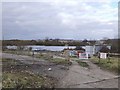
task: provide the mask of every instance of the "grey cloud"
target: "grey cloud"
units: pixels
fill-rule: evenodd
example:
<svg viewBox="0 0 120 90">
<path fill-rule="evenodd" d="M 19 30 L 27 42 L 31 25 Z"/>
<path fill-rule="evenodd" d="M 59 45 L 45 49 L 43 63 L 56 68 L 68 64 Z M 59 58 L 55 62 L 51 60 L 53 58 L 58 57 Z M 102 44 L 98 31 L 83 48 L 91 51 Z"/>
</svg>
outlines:
<svg viewBox="0 0 120 90">
<path fill-rule="evenodd" d="M 35 2 L 17 3 L 13 2 L 15 3 L 3 3 L 3 10 L 2 15 L 3 13 L 3 20 L 2 18 L 3 24 L 3 34 L 6 40 L 7 39 L 17 38 L 20 39 L 42 39 L 46 37 L 55 38 L 71 38 L 76 39 L 93 38 L 91 39 L 98 38 L 96 39 L 103 37 L 107 35 L 107 37 L 113 37 L 112 32 L 117 30 L 116 25 L 116 21 L 110 21 L 113 23 L 112 25 L 105 23 L 98 22 L 95 18 L 93 21 L 90 17 L 82 18 L 82 16 L 88 12 L 84 11 L 84 7 L 81 11 L 79 6 L 76 7 L 72 6 L 66 6 L 57 8 L 50 3 L 40 2 Z M 72 15 L 72 17 L 68 17 L 67 19 L 71 21 L 66 25 L 62 22 L 65 18 L 58 15 L 61 13 L 66 13 Z M 105 31 L 104 33 L 100 33 L 101 31 Z M 92 6 L 96 7 L 95 5 Z M 108 33 L 110 34 L 105 34 Z"/>
</svg>

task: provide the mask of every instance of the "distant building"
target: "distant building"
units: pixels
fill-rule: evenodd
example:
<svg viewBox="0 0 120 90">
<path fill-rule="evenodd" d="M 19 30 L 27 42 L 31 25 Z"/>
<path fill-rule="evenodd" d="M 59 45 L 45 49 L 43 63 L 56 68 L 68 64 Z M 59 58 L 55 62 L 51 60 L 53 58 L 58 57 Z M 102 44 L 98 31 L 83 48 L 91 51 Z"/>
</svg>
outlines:
<svg viewBox="0 0 120 90">
<path fill-rule="evenodd" d="M 89 58 L 89 54 L 84 52 L 85 53 L 79 53 L 79 59 L 88 59 Z"/>
<path fill-rule="evenodd" d="M 107 57 L 107 53 L 100 53 L 100 58 L 102 59 L 106 59 Z"/>
<path fill-rule="evenodd" d="M 84 53 L 85 51 L 85 49 L 81 47 L 75 47 L 77 48 L 72 49 L 74 48 L 68 48 L 64 49 L 64 52 L 68 51 L 69 52 L 69 56 L 74 56 L 79 57 L 79 53 Z"/>
<path fill-rule="evenodd" d="M 85 50 L 85 52 L 89 54 L 91 56 L 92 56 L 97 53 L 101 51 L 100 50 L 103 48 L 104 50 L 106 46 L 106 48 L 107 52 L 109 48 L 110 51 L 111 47 L 111 46 L 98 45 L 93 45 L 95 46 L 84 46 Z M 108 49 L 107 50 L 107 48 L 108 48 Z"/>
<path fill-rule="evenodd" d="M 99 52 L 105 53 L 109 53 L 110 51 L 110 50 L 107 46 L 103 46 L 100 50 Z"/>
</svg>

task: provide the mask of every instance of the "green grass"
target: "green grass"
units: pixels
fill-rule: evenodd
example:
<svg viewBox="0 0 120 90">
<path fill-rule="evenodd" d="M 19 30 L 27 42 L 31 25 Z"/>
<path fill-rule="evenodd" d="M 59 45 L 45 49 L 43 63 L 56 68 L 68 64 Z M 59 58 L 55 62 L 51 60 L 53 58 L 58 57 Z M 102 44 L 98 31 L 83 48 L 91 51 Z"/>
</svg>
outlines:
<svg viewBox="0 0 120 90">
<path fill-rule="evenodd" d="M 70 64 L 71 65 L 70 61 L 69 61 L 65 59 L 58 58 L 54 58 L 49 61 L 57 64 Z"/>
<path fill-rule="evenodd" d="M 23 88 L 42 88 L 40 87 L 52 88 L 54 86 L 54 82 L 56 82 L 56 80 L 52 80 L 54 79 L 46 76 L 40 75 L 33 73 L 30 72 L 29 69 L 25 68 L 26 65 L 22 64 L 22 65 L 22 67 L 17 66 L 19 65 L 17 64 L 21 64 L 21 63 L 16 60 L 10 59 L 4 59 L 3 57 L 2 62 L 3 62 L 3 66 L 2 81 L 2 87 L 5 88 L 18 88 L 16 87 Z M 13 67 L 14 66 L 16 68 L 12 68 L 11 67 L 11 66 Z M 16 69 L 18 67 L 20 68 Z"/>
<path fill-rule="evenodd" d="M 50 55 L 46 54 L 39 54 L 35 55 L 35 57 L 45 59 L 43 60 L 47 60 L 53 63 L 60 64 L 71 64 L 69 61 L 63 58 L 54 58 Z"/>
<path fill-rule="evenodd" d="M 52 59 L 52 56 L 51 56 L 47 54 L 41 54 L 43 53 L 39 54 L 35 54 L 35 56 L 34 57 L 43 59 L 48 60 Z"/>
<path fill-rule="evenodd" d="M 50 89 L 51 85 L 51 80 L 46 77 L 45 77 L 38 75 L 28 73 L 24 72 L 25 73 L 21 72 L 23 73 L 19 72 L 13 73 L 4 72 L 2 76 L 3 76 L 2 81 L 2 87 L 5 88 L 18 88 L 16 87 L 23 88 L 40 88 L 44 86 L 45 87 L 49 87 Z"/>
<path fill-rule="evenodd" d="M 89 67 L 89 65 L 87 63 L 80 60 L 76 60 L 80 66 L 85 67 Z"/>
<path fill-rule="evenodd" d="M 118 61 L 120 59 L 115 57 L 110 57 L 110 59 L 100 59 L 100 61 L 97 57 L 93 57 L 92 56 L 91 61 L 96 64 L 102 68 L 116 73 L 120 73 L 120 66 Z"/>
<path fill-rule="evenodd" d="M 70 56 L 70 58 L 77 58 L 77 56 Z"/>
</svg>

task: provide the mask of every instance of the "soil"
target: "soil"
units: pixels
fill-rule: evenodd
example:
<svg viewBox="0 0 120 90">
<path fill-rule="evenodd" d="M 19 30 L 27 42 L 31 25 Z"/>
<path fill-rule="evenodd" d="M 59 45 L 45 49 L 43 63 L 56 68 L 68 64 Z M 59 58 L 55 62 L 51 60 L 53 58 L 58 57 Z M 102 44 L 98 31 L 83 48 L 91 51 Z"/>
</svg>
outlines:
<svg viewBox="0 0 120 90">
<path fill-rule="evenodd" d="M 48 64 L 45 64 L 41 63 L 40 65 L 40 61 L 37 65 L 37 63 L 33 64 L 28 64 L 23 62 L 25 61 L 10 59 L 12 60 L 8 59 L 7 60 L 2 62 L 2 71 L 3 73 L 7 72 L 6 73 L 8 72 L 11 73 L 15 73 L 19 72 L 24 73 L 22 72 L 34 73 L 36 75 L 41 75 L 47 77 L 51 80 L 52 86 L 50 87 L 55 87 L 58 81 L 64 77 L 67 73 L 67 72 L 69 69 L 69 65 L 61 65 L 52 63 Z M 51 68 L 51 71 L 47 70 L 50 68 Z"/>
</svg>

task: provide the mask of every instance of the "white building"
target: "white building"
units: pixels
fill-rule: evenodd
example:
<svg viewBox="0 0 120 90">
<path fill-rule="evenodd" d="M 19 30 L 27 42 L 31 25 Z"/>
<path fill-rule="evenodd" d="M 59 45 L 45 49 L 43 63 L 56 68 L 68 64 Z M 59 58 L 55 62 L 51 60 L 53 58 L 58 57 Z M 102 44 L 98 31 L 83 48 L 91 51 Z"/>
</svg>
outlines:
<svg viewBox="0 0 120 90">
<path fill-rule="evenodd" d="M 102 49 L 103 45 L 96 45 L 92 46 L 84 46 L 82 47 L 86 50 L 84 51 L 91 56 L 92 56 L 98 52 Z M 107 46 L 107 48 L 111 49 L 111 46 Z"/>
</svg>

